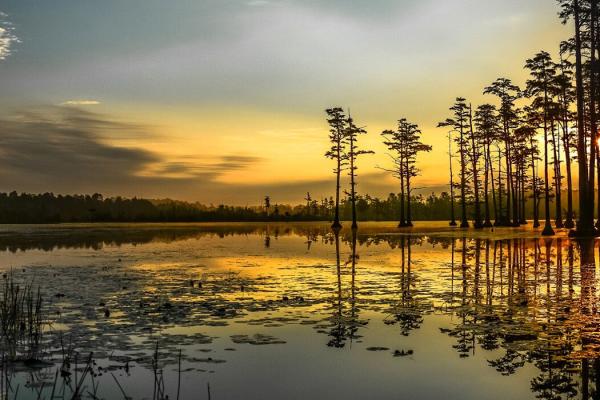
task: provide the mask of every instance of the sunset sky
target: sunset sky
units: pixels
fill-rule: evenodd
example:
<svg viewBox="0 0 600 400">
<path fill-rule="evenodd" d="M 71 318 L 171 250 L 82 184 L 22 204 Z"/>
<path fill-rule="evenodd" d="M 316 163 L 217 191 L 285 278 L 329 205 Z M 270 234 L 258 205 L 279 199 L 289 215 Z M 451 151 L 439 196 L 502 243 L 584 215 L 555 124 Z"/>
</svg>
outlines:
<svg viewBox="0 0 600 400">
<path fill-rule="evenodd" d="M 2 24 L 0 35 L 0 191 L 90 193 L 199 201 L 205 203 L 258 204 L 266 194 L 278 203 L 298 203 L 309 190 L 315 198 L 334 193 L 333 164 L 322 156 L 328 148 L 324 109 L 334 105 L 350 108 L 354 118 L 370 132 L 360 145 L 378 153 L 360 160 L 359 192 L 380 196 L 397 190 L 395 180 L 377 168 L 389 165 L 379 134 L 404 116 L 422 127 L 425 142 L 434 146 L 433 152 L 419 158 L 423 175 L 415 184 L 426 192 L 446 190 L 448 175 L 446 131 L 435 126 L 449 115 L 447 110 L 457 96 L 467 97 L 475 105 L 496 100 L 482 94 L 482 88 L 502 75 L 523 86 L 527 73 L 523 70 L 524 60 L 542 49 L 556 54 L 558 43 L 569 35 L 569 28 L 560 24 L 556 2 L 552 0 L 102 0 L 4 0 L 0 5 Z"/>
</svg>

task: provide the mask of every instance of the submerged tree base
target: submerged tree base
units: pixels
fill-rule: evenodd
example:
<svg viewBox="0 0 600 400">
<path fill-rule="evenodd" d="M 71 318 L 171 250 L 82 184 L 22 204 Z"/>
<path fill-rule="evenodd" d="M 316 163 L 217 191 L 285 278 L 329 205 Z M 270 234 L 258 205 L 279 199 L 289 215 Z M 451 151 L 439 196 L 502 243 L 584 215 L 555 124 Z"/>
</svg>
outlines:
<svg viewBox="0 0 600 400">
<path fill-rule="evenodd" d="M 553 229 L 550 224 L 546 224 L 542 232 L 542 235 L 545 236 L 553 236 L 555 233 Z"/>
</svg>

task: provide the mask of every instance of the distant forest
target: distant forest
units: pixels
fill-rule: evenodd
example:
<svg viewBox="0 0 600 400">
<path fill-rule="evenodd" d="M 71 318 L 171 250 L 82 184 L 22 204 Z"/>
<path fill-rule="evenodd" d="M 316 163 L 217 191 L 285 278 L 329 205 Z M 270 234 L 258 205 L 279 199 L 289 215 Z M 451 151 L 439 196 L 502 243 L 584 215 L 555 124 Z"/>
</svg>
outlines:
<svg viewBox="0 0 600 400">
<path fill-rule="evenodd" d="M 199 222 L 294 221 L 332 221 L 334 217 L 335 203 L 334 198 L 314 200 L 308 194 L 305 204 L 295 206 L 273 203 L 267 195 L 263 204 L 259 206 L 246 206 L 208 205 L 172 200 L 156 200 L 136 198 L 105 197 L 100 194 L 86 195 L 56 195 L 52 193 L 36 194 L 10 192 L 12 193 L 0 193 L 0 224 L 108 222 Z M 368 196 L 356 195 L 356 205 L 360 221 L 397 221 L 400 217 L 400 195 L 392 193 L 384 199 Z M 447 220 L 451 207 L 451 200 L 449 194 L 444 192 L 438 195 L 416 195 L 411 198 L 411 205 L 414 219 L 424 221 Z M 340 202 L 340 216 L 342 220 L 350 220 L 352 216 L 352 205 L 348 198 L 342 198 Z M 475 212 L 469 208 L 470 213 Z"/>
</svg>

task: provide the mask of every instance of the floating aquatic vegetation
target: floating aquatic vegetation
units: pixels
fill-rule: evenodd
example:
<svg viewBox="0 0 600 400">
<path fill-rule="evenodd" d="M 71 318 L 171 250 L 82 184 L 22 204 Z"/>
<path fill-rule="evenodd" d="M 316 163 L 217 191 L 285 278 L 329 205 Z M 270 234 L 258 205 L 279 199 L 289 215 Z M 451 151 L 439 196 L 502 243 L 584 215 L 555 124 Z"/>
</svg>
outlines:
<svg viewBox="0 0 600 400">
<path fill-rule="evenodd" d="M 235 335 L 229 336 L 233 343 L 240 344 L 263 345 L 280 344 L 284 344 L 287 342 L 285 341 L 269 335 L 261 334 L 256 334 L 252 335 Z"/>
</svg>

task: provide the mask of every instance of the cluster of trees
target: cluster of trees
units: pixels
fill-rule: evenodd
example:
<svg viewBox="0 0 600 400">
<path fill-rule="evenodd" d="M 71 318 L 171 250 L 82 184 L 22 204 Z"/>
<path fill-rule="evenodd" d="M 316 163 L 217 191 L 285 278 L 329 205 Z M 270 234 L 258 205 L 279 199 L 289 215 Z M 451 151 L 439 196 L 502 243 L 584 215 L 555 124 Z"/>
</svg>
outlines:
<svg viewBox="0 0 600 400">
<path fill-rule="evenodd" d="M 336 178 L 335 203 L 333 223 L 332 228 L 337 230 L 341 228 L 340 215 L 339 211 L 340 207 L 341 175 L 344 170 L 348 171 L 350 182 L 350 191 L 345 193 L 349 196 L 352 212 L 352 229 L 357 229 L 356 196 L 357 159 L 360 155 L 367 154 L 373 154 L 372 151 L 364 150 L 360 150 L 357 144 L 359 136 L 367 133 L 365 129 L 357 126 L 351 116 L 345 114 L 343 109 L 339 107 L 335 107 L 326 110 L 327 117 L 327 121 L 330 127 L 329 135 L 329 139 L 332 145 L 330 149 L 325 153 L 325 156 L 335 161 L 336 165 L 334 171 Z"/>
<path fill-rule="evenodd" d="M 411 205 L 413 188 L 411 185 L 411 178 L 416 177 L 420 171 L 416 166 L 416 159 L 419 152 L 427 152 L 431 151 L 432 147 L 421 143 L 420 138 L 422 133 L 417 124 L 409 122 L 405 117 L 398 121 L 398 126 L 397 130 L 385 130 L 381 135 L 385 138 L 384 143 L 391 152 L 390 156 L 393 160 L 394 168 L 387 170 L 400 180 L 400 198 L 399 227 L 408 227 L 413 226 L 412 222 L 413 218 Z"/>
<path fill-rule="evenodd" d="M 497 105 L 483 104 L 475 109 L 464 98 L 458 97 L 450 109 L 453 114 L 438 125 L 449 128 L 450 192 L 453 200 L 455 191 L 459 191 L 460 227 L 468 227 L 470 216 L 476 229 L 492 225 L 492 217 L 496 226 L 518 226 L 526 223 L 526 205 L 531 204 L 534 227 L 540 227 L 540 208 L 543 200 L 544 235 L 553 235 L 551 201 L 554 201 L 554 223 L 556 227 L 575 228 L 574 190 L 579 192 L 577 234 L 587 236 L 595 234 L 594 219 L 595 176 L 597 172 L 600 185 L 600 153 L 598 149 L 598 110 L 600 99 L 598 60 L 600 56 L 600 23 L 598 11 L 598 0 L 558 0 L 561 7 L 560 16 L 563 22 L 573 20 L 574 36 L 559 45 L 559 58 L 554 61 L 548 52 L 542 51 L 527 59 L 524 66 L 530 73 L 530 77 L 522 89 L 506 78 L 500 78 L 484 89 L 483 93 L 497 97 Z M 578 164 L 578 188 L 574 188 L 573 162 Z M 452 200 L 451 225 L 456 225 L 454 204 Z M 454 159 L 458 159 L 458 180 L 453 171 Z M 562 202 L 565 178 L 566 182 L 566 208 Z M 471 215 L 466 208 L 471 205 Z"/>
<path fill-rule="evenodd" d="M 326 110 L 327 120 L 330 127 L 329 136 L 331 147 L 324 156 L 335 161 L 334 173 L 336 177 L 336 182 L 333 223 L 332 228 L 336 230 L 341 228 L 340 217 L 340 205 L 341 175 L 344 170 L 348 171 L 350 190 L 346 192 L 350 206 L 350 218 L 352 222 L 352 229 L 357 229 L 357 212 L 359 197 L 356 191 L 356 172 L 358 168 L 356 162 L 358 156 L 366 154 L 375 154 L 369 150 L 360 150 L 357 145 L 359 135 L 366 134 L 366 129 L 357 127 L 350 115 L 346 116 L 342 108 L 335 107 Z M 391 157 L 394 165 L 392 169 L 386 169 L 400 180 L 399 227 L 412 226 L 411 192 L 412 194 L 411 178 L 417 176 L 419 171 L 416 165 L 417 153 L 425 151 L 430 151 L 432 147 L 419 142 L 422 134 L 418 126 L 403 118 L 398 121 L 397 130 L 387 130 L 382 133 L 384 143 L 391 152 Z"/>
</svg>

